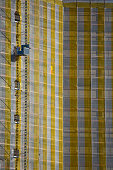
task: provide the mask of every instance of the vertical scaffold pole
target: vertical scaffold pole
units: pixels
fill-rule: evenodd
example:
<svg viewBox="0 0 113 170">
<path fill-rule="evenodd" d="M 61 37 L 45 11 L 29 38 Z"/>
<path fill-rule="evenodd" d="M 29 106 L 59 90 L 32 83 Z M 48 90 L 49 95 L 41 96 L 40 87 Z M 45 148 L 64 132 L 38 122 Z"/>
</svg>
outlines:
<svg viewBox="0 0 113 170">
<path fill-rule="evenodd" d="M 27 74 L 27 68 L 28 60 L 26 55 L 25 58 L 25 120 L 24 124 L 25 122 L 24 131 L 24 170 L 27 170 L 27 77 L 28 79 Z M 25 44 L 27 44 L 27 30 L 28 28 L 27 29 L 28 25 L 28 21 L 27 6 L 27 0 L 25 0 Z"/>
</svg>

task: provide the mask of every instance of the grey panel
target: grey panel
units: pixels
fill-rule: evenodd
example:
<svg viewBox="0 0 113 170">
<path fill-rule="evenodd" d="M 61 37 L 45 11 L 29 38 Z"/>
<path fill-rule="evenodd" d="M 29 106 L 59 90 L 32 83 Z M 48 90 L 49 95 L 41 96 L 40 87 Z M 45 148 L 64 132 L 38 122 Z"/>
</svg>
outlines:
<svg viewBox="0 0 113 170">
<path fill-rule="evenodd" d="M 99 146 L 98 141 L 99 143 L 98 130 L 98 56 L 98 35 L 97 37 L 98 29 L 98 10 L 96 8 L 92 8 L 91 11 L 91 76 L 92 74 L 91 81 L 91 111 L 92 109 L 91 116 L 91 122 L 92 142 L 92 167 L 98 169 L 99 163 Z"/>
<path fill-rule="evenodd" d="M 63 39 L 64 37 L 63 46 L 63 152 L 63 169 L 69 168 L 70 166 L 70 102 L 69 98 L 70 94 L 70 86 L 69 77 L 70 61 L 70 50 L 69 33 L 69 8 L 64 8 L 64 12 L 63 25 Z M 68 89 L 68 94 L 67 92 Z"/>
</svg>

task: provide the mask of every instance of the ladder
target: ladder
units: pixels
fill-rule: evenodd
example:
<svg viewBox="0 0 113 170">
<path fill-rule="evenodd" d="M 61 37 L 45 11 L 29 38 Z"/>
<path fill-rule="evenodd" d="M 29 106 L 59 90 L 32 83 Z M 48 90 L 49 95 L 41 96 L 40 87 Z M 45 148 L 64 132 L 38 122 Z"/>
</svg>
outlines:
<svg viewBox="0 0 113 170">
<path fill-rule="evenodd" d="M 28 84 L 27 78 L 28 80 L 27 68 L 28 70 L 28 58 L 29 57 L 25 56 L 25 112 L 24 117 L 25 115 L 24 126 L 24 170 L 27 170 L 27 99 L 28 87 L 27 82 Z M 27 9 L 28 7 L 27 0 L 25 0 L 25 44 L 29 43 L 27 42 L 28 40 L 27 36 L 28 28 L 28 14 Z"/>
<path fill-rule="evenodd" d="M 15 141 L 16 139 L 15 147 L 18 151 L 19 147 L 19 145 L 18 147 L 19 143 L 18 139 L 19 137 L 19 124 L 16 124 L 16 128 Z M 16 25 L 16 30 L 17 28 L 16 35 L 16 45 L 19 46 L 19 32 L 20 24 L 19 21 Z M 19 92 L 17 89 L 16 94 L 17 94 L 16 97 L 16 113 L 18 116 L 19 112 Z M 16 64 L 16 75 L 18 81 L 19 79 L 19 62 L 17 59 Z M 18 158 L 16 158 L 15 163 L 15 170 L 19 169 L 18 168 Z M 17 5 L 16 6 L 18 12 L 19 9 L 19 0 L 17 0 Z"/>
</svg>

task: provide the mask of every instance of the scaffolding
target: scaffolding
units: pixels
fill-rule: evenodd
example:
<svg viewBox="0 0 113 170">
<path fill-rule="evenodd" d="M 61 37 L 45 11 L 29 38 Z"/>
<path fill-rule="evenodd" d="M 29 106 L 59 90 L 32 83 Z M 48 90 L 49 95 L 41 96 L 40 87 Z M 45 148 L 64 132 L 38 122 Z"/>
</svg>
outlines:
<svg viewBox="0 0 113 170">
<path fill-rule="evenodd" d="M 97 1 L 87 0 L 83 2 L 80 0 L 20 0 L 0 0 L 0 91 L 0 163 L 3 169 L 25 169 L 23 170 L 32 169 L 36 170 L 39 169 L 76 169 L 106 169 L 105 166 L 109 169 L 113 167 L 113 161 L 110 160 L 113 158 L 113 138 L 112 134 L 113 130 L 113 113 L 113 78 L 112 74 L 113 68 L 112 50 L 113 46 L 113 3 L 110 3 L 106 0 Z"/>
<path fill-rule="evenodd" d="M 21 103 L 21 89 L 20 85 L 21 81 L 21 58 L 19 55 L 18 58 L 16 61 L 16 76 L 15 85 L 16 101 L 16 113 L 14 118 L 20 117 L 21 117 L 21 107 L 20 109 Z M 21 149 L 20 142 L 21 138 L 20 137 L 21 124 L 21 120 L 19 121 L 15 119 L 14 119 L 16 128 L 15 131 L 15 143 L 14 156 L 13 156 L 15 159 L 15 168 L 16 170 L 20 169 L 20 147 Z M 16 45 L 18 48 L 21 44 L 21 22 L 20 18 L 21 12 L 21 0 L 17 0 L 16 3 L 16 10 L 14 14 L 15 15 L 16 29 Z M 15 59 L 17 57 L 16 53 L 14 53 L 14 55 Z M 17 50 L 15 48 L 15 51 L 14 52 Z M 17 122 L 19 123 L 16 123 Z"/>
</svg>

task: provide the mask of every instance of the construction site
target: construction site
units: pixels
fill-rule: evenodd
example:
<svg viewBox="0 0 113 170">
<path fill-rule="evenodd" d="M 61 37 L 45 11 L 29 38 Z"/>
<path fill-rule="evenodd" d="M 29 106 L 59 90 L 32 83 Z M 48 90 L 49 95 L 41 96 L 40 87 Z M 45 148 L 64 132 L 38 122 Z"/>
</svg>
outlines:
<svg viewBox="0 0 113 170">
<path fill-rule="evenodd" d="M 113 0 L 0 0 L 0 170 L 113 170 Z"/>
</svg>

